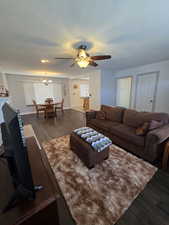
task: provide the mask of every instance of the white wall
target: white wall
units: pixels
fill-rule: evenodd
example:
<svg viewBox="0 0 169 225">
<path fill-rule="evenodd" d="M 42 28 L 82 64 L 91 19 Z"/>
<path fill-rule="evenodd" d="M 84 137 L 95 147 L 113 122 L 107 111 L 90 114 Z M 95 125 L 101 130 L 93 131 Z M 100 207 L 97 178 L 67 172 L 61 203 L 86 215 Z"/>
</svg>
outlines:
<svg viewBox="0 0 169 225">
<path fill-rule="evenodd" d="M 155 63 L 142 66 L 128 69 L 116 72 L 115 74 L 114 72 L 114 78 L 124 76 L 131 76 L 133 77 L 132 90 L 131 108 L 135 107 L 134 106 L 135 95 L 136 83 L 136 78 L 138 74 L 153 72 L 159 72 L 159 81 L 157 91 L 156 101 L 155 110 L 157 112 L 165 112 L 169 113 L 169 61 L 163 61 L 161 62 Z M 115 88 L 114 90 L 114 97 L 115 95 Z M 114 85 L 115 83 L 115 78 L 114 80 Z"/>
<path fill-rule="evenodd" d="M 0 71 L 0 85 L 4 85 L 3 84 L 2 71 L 1 73 Z"/>
<path fill-rule="evenodd" d="M 10 97 L 11 105 L 15 108 L 19 109 L 21 112 L 22 113 L 26 113 L 33 112 L 35 111 L 34 107 L 26 106 L 24 92 L 24 88 L 23 84 L 29 82 L 27 83 L 34 82 L 40 82 L 45 78 L 43 77 L 28 76 L 20 75 L 6 75 L 8 84 Z M 70 108 L 69 85 L 69 80 L 64 78 L 50 78 L 54 81 L 52 82 L 57 82 L 61 83 L 65 87 L 64 94 L 64 107 L 66 108 Z"/>
<path fill-rule="evenodd" d="M 114 91 L 115 89 L 115 84 L 113 74 L 111 70 L 101 70 L 101 104 L 110 105 L 114 105 L 115 99 Z"/>
</svg>

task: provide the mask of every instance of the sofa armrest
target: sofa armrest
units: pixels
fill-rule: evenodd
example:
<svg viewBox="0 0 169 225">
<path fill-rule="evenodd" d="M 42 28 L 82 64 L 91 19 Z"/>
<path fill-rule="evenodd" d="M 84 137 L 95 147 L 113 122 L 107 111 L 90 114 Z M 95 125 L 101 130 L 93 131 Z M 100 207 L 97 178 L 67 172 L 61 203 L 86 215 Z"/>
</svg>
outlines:
<svg viewBox="0 0 169 225">
<path fill-rule="evenodd" d="M 86 112 L 86 121 L 88 121 L 92 119 L 95 119 L 96 117 L 96 111 L 92 111 L 94 110 Z"/>
<path fill-rule="evenodd" d="M 158 144 L 160 144 L 164 142 L 168 137 L 169 139 L 169 125 L 167 125 L 169 124 L 165 125 L 159 128 L 153 130 L 149 132 L 148 133 L 146 137 L 146 142 L 151 140 L 151 142 Z"/>
<path fill-rule="evenodd" d="M 155 129 L 147 133 L 149 134 L 146 135 L 145 146 L 145 152 L 146 156 L 150 159 L 151 157 L 151 161 L 155 160 L 160 153 L 158 152 L 159 150 L 159 145 L 161 144 L 169 138 L 169 125 L 164 125 L 163 127 Z M 162 152 L 162 149 L 161 150 Z"/>
</svg>

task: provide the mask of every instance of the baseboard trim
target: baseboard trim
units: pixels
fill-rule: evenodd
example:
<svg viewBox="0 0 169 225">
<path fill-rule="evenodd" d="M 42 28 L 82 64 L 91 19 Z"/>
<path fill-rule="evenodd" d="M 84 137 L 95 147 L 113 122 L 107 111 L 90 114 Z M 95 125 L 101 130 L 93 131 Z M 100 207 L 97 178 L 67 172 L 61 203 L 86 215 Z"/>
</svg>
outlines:
<svg viewBox="0 0 169 225">
<path fill-rule="evenodd" d="M 71 107 L 64 107 L 64 110 L 71 109 Z"/>
<path fill-rule="evenodd" d="M 31 111 L 33 112 L 28 111 L 30 112 L 22 112 L 19 114 L 23 115 L 36 114 L 36 111 Z M 71 109 L 71 107 L 64 107 L 64 111 L 65 110 Z M 42 113 L 44 112 L 39 112 Z"/>
<path fill-rule="evenodd" d="M 32 114 L 36 114 L 36 112 L 21 112 L 20 115 L 27 115 Z M 41 113 L 41 112 L 40 111 L 40 113 Z"/>
</svg>

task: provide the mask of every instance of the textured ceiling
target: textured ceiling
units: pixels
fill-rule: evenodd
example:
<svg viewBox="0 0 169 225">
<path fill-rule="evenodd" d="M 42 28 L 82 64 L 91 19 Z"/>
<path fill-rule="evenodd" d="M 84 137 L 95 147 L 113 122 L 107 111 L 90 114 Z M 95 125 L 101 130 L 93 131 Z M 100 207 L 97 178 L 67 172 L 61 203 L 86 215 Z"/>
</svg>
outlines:
<svg viewBox="0 0 169 225">
<path fill-rule="evenodd" d="M 54 56 L 64 57 L 75 56 L 76 52 L 74 48 L 80 43 L 86 43 L 89 47 L 89 53 L 94 55 L 101 54 L 111 54 L 113 59 L 105 61 L 99 61 L 99 68 L 113 69 L 113 71 L 159 61 L 169 59 L 169 27 L 168 23 L 169 19 L 169 0 L 82 0 L 4 0 L 0 0 L 0 65 L 4 71 L 18 73 L 49 73 L 60 74 L 64 73 L 71 74 L 80 74 L 89 70 L 83 70 L 77 67 L 70 69 L 71 60 L 53 60 Z M 51 64 L 45 65 L 40 63 L 41 58 L 48 58 Z"/>
</svg>

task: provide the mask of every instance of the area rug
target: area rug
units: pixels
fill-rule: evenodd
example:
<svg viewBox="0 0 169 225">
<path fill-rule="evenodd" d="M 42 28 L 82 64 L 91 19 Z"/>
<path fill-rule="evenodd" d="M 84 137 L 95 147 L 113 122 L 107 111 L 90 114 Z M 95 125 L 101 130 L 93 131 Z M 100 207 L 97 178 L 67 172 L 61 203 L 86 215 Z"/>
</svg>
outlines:
<svg viewBox="0 0 169 225">
<path fill-rule="evenodd" d="M 91 170 L 87 169 L 81 161 L 71 150 L 69 144 L 69 136 L 65 136 L 54 139 L 47 143 L 43 143 L 43 147 L 46 152 L 48 158 L 51 166 L 54 172 L 58 183 L 69 208 L 72 215 L 77 225 L 114 225 L 117 221 L 128 208 L 141 191 L 145 188 L 146 185 L 151 179 L 157 170 L 155 167 L 114 145 L 110 146 L 109 158 Z"/>
</svg>

